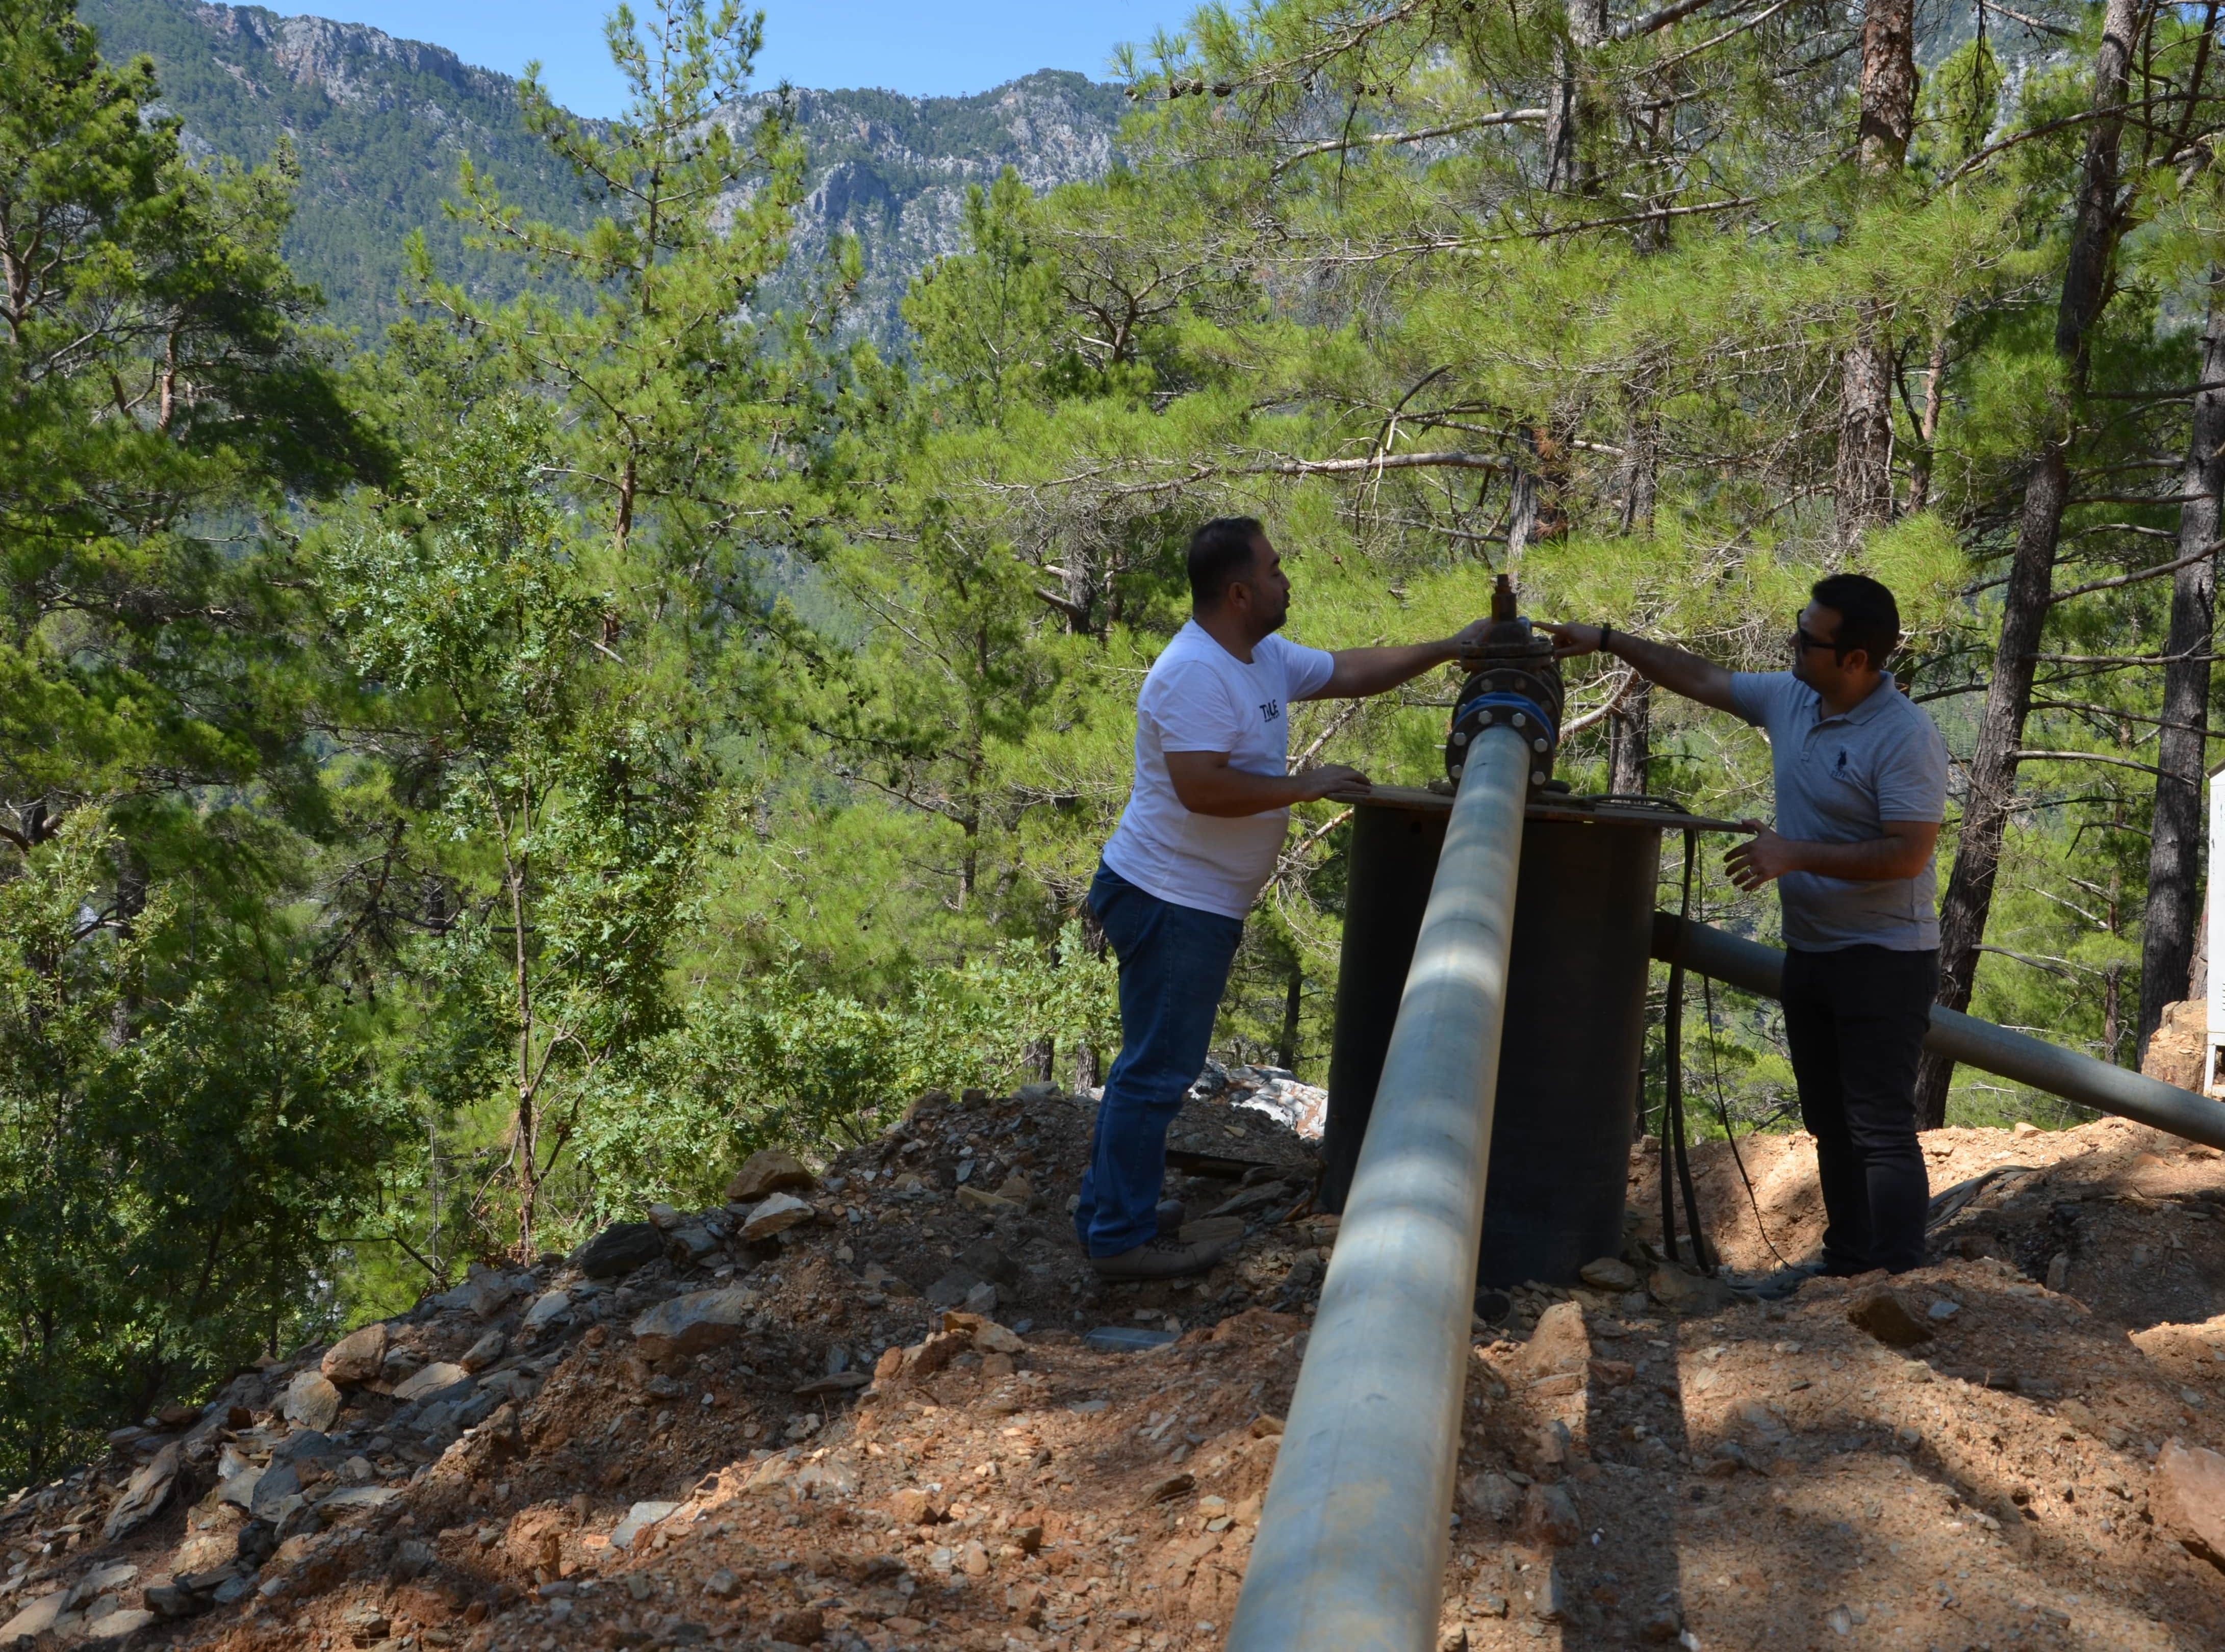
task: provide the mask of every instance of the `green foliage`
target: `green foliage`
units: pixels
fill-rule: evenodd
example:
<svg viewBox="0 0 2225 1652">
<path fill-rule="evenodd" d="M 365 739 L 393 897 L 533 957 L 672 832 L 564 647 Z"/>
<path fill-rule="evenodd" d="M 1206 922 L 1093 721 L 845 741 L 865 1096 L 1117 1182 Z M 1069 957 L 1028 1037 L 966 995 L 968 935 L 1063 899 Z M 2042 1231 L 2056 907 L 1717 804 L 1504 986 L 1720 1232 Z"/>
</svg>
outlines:
<svg viewBox="0 0 2225 1652">
<path fill-rule="evenodd" d="M 1030 1052 L 1054 1046 L 1109 1048 L 1117 1040 L 1117 975 L 1109 954 L 1088 953 L 1078 923 L 1068 923 L 1052 946 L 1024 942 L 970 957 L 962 965 L 918 974 L 903 992 L 866 999 L 815 985 L 795 965 L 759 974 L 740 992 L 695 999 L 688 1019 L 641 1063 L 635 1084 L 605 1089 L 586 1110 L 579 1134 L 582 1160 L 593 1167 L 599 1216 L 625 1218 L 656 1199 L 714 1204 L 735 1162 L 759 1147 L 778 1144 L 827 1156 L 867 1140 L 893 1121 L 907 1099 L 930 1088 L 1009 1087 L 1027 1071 Z"/>
<path fill-rule="evenodd" d="M 324 1264 L 334 1239 L 366 1200 L 395 1123 L 365 1086 L 360 1062 L 321 994 L 285 984 L 284 940 L 232 923 L 187 880 L 155 884 L 131 925 L 93 916 L 107 896 L 117 840 L 83 809 L 0 882 L 0 1479 L 38 1478 L 94 1446 L 100 1433 L 168 1395 L 193 1391 L 257 1345 L 273 1351 L 330 1321 L 335 1307 Z"/>
<path fill-rule="evenodd" d="M 7 628 L 0 636 L 0 1132 L 11 1263 L 0 1473 L 41 1472 L 148 1398 L 298 1329 L 401 1304 L 470 1258 L 565 1244 L 651 1199 L 709 1202 L 739 1154 L 775 1141 L 823 1155 L 865 1137 L 922 1089 L 1099 1077 L 1117 1044 L 1116 965 L 1091 936 L 1082 893 L 1129 789 L 1136 687 L 1187 611 L 1181 546 L 1205 515 L 1261 516 L 1295 577 L 1294 636 L 1332 649 L 1450 635 L 1510 571 L 1531 610 L 1643 628 L 1739 668 L 1772 669 L 1813 578 L 1856 565 L 1894 585 L 1909 623 L 1900 677 L 1968 752 L 2032 455 L 2058 444 L 2077 478 L 1976 1008 L 2111 1060 L 2132 1060 L 2161 636 L 2198 314 L 2221 259 L 2210 54 L 2192 14 L 2159 16 L 2141 60 L 2158 98 L 2127 151 L 2126 223 L 2082 389 L 2055 349 L 2056 305 L 2091 91 L 2082 58 L 2018 63 L 1976 40 L 1930 68 L 1905 167 L 1858 166 L 1859 19 L 1822 8 L 1644 19 L 1597 41 L 1556 9 L 1274 3 L 1204 12 L 1133 63 L 1121 162 L 1101 182 L 1032 194 L 1014 167 L 967 195 L 960 244 L 910 287 L 904 360 L 841 345 L 871 273 L 854 244 L 797 257 L 808 99 L 747 93 L 761 27 L 730 4 L 680 0 L 607 31 L 633 98 L 618 122 L 575 121 L 528 78 L 508 136 L 435 168 L 454 207 L 404 191 L 376 218 L 408 286 L 384 345 L 339 372 L 279 252 L 294 191 L 376 124 L 288 82 L 300 148 L 238 141 L 263 168 L 187 164 L 145 68 L 104 67 L 65 6 L 0 5 L 0 251 L 48 246 L 0 336 Z M 1323 1075 L 1347 886 L 1347 826 L 1328 803 L 1303 807 L 1239 953 L 1216 1036 L 1222 1053 Z M 1591 662 L 1574 668 L 1561 775 L 1585 791 L 1621 775 L 1731 818 L 1769 813 L 1768 751 L 1757 735 Z M 1695 988 L 1684 1009 L 1693 1106 L 1736 1130 L 1788 1123 L 1791 1082 L 1768 1010 Z M 1294 707 L 1293 752 L 1410 784 L 1436 773 L 1453 683 L 1436 676 L 1367 703 Z M 1875 344 L 1891 362 L 1893 520 L 1848 530 L 1835 517 L 1845 362 Z M 1767 936 L 1777 908 L 1706 876 L 1701 915 Z M 988 122 L 982 107 L 888 104 L 894 127 Z M 1967 1087 L 1957 1117 L 2003 1117 L 2032 1098 Z M 156 35 L 181 14 L 101 0 Z M 860 193 L 827 221 L 890 216 Z"/>
</svg>

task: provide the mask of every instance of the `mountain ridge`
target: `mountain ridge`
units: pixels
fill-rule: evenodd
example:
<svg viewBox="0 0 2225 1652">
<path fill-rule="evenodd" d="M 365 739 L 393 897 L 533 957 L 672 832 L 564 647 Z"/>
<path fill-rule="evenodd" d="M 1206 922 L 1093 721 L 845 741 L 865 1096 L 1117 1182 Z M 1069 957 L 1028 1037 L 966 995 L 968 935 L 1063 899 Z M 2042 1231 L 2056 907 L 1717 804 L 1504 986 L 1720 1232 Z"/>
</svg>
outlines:
<svg viewBox="0 0 2225 1652">
<path fill-rule="evenodd" d="M 463 227 L 440 210 L 466 155 L 529 215 L 577 225 L 588 207 L 569 172 L 524 129 L 512 77 L 470 64 L 447 47 L 389 35 L 368 25 L 192 0 L 82 0 L 80 12 L 112 60 L 146 53 L 156 64 L 162 109 L 180 117 L 191 149 L 259 164 L 290 136 L 303 169 L 287 252 L 297 272 L 325 291 L 330 320 L 371 336 L 398 316 L 404 237 L 422 229 L 442 273 L 481 296 L 501 299 L 516 290 L 522 273 L 513 262 L 466 248 Z M 793 89 L 798 128 L 810 155 L 807 198 L 796 217 L 788 282 L 796 281 L 842 229 L 859 237 L 866 269 L 848 322 L 888 348 L 902 344 L 898 303 L 912 275 L 935 257 L 960 250 L 964 191 L 1011 164 L 1036 191 L 1100 176 L 1113 164 L 1122 92 L 1071 72 L 1045 69 L 971 96 L 918 98 L 879 89 Z M 779 93 L 754 90 L 729 110 L 738 120 Z"/>
</svg>

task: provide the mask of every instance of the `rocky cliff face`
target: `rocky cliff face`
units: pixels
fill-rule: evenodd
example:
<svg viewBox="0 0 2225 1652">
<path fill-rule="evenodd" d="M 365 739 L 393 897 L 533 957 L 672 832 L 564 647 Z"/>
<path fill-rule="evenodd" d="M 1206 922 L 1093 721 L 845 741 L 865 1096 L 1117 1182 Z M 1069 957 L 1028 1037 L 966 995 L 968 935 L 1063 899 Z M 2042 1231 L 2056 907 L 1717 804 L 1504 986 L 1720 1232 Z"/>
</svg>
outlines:
<svg viewBox="0 0 2225 1652">
<path fill-rule="evenodd" d="M 988 185 L 1008 165 L 1036 192 L 1101 176 L 1113 164 L 1115 129 L 1125 103 L 1117 90 L 1070 73 L 1043 70 L 973 98 L 911 98 L 879 91 L 802 92 L 795 97 L 798 123 L 812 158 L 811 191 L 796 220 L 796 252 L 801 268 L 823 256 L 831 235 L 847 231 L 861 241 L 866 270 L 852 323 L 885 344 L 902 338 L 897 307 L 910 279 L 932 260 L 962 250 L 963 204 L 969 187 Z M 733 111 L 737 118 L 753 117 L 764 101 L 762 97 Z"/>
<path fill-rule="evenodd" d="M 195 147 L 256 162 L 266 159 L 282 135 L 292 137 L 302 161 L 303 187 L 288 250 L 299 270 L 324 287 L 335 321 L 372 330 L 397 314 L 403 240 L 411 230 L 425 230 L 442 269 L 489 295 L 504 295 L 517 276 L 513 266 L 470 251 L 440 209 L 464 157 L 493 174 L 507 194 L 534 216 L 575 221 L 584 210 L 571 179 L 523 130 L 512 79 L 464 63 L 452 51 L 356 24 L 188 0 L 83 0 L 81 9 L 112 58 L 145 52 L 156 60 L 166 106 L 181 117 Z M 1101 175 L 1112 162 L 1116 124 L 1126 105 L 1116 88 L 1048 69 L 973 97 L 916 98 L 874 90 L 795 92 L 798 123 L 812 157 L 810 193 L 796 224 L 796 259 L 783 284 L 794 287 L 840 230 L 860 237 L 868 273 L 852 323 L 889 347 L 901 343 L 897 304 L 910 277 L 932 258 L 959 249 L 965 189 L 1011 166 L 1036 190 Z M 770 92 L 753 95 L 728 111 L 738 125 L 760 114 Z"/>
<path fill-rule="evenodd" d="M 453 53 L 440 47 L 395 38 L 372 28 L 310 16 L 282 17 L 260 8 L 192 3 L 181 9 L 214 39 L 265 54 L 296 85 L 316 89 L 339 105 L 403 108 L 414 104 L 395 76 L 435 78 L 472 98 L 508 98 L 513 84 L 505 77 L 466 65 Z M 423 111 L 437 119 L 446 112 L 429 106 Z"/>
</svg>

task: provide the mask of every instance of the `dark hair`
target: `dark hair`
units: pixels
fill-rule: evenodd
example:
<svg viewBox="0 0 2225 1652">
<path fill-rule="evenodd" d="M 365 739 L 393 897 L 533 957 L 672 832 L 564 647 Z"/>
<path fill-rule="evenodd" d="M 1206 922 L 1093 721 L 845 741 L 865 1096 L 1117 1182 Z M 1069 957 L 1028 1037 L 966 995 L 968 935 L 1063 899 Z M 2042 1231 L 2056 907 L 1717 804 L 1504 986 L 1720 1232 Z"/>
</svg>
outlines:
<svg viewBox="0 0 2225 1652">
<path fill-rule="evenodd" d="M 1841 616 L 1835 642 L 1841 657 L 1855 648 L 1866 651 L 1872 669 L 1882 670 L 1900 638 L 1900 620 L 1895 598 L 1888 588 L 1877 580 L 1858 573 L 1837 573 L 1821 579 L 1811 587 L 1811 597 L 1817 604 L 1835 610 Z"/>
<path fill-rule="evenodd" d="M 1190 537 L 1185 556 L 1194 604 L 1202 607 L 1219 601 L 1233 579 L 1249 573 L 1255 559 L 1257 544 L 1265 535 L 1260 521 L 1249 516 L 1214 517 L 1198 527 Z"/>
</svg>

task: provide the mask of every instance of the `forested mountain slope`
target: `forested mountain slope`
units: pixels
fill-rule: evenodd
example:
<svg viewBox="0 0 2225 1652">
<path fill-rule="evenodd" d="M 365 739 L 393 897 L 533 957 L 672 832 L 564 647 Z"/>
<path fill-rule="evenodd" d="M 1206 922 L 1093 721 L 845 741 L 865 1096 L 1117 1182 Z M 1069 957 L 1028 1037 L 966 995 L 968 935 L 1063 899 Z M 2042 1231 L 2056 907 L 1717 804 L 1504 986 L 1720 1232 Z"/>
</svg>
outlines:
<svg viewBox="0 0 2225 1652">
<path fill-rule="evenodd" d="M 191 146 L 261 164 L 290 133 L 303 171 L 296 215 L 284 249 L 295 272 L 323 288 L 333 321 L 368 330 L 394 318 L 406 236 L 422 228 L 441 269 L 484 297 L 508 296 L 518 275 L 515 265 L 466 250 L 462 228 L 441 212 L 466 155 L 532 217 L 576 222 L 584 210 L 569 172 L 526 130 L 512 78 L 466 64 L 443 47 L 396 39 L 369 26 L 185 0 L 89 0 L 82 9 L 112 61 L 143 52 L 155 60 L 163 105 L 183 118 Z M 959 250 L 964 189 L 1011 164 L 1035 189 L 1100 176 L 1112 162 L 1113 130 L 1125 105 L 1117 88 L 1049 69 L 972 97 L 916 98 L 883 91 L 798 92 L 796 109 L 809 155 L 809 193 L 797 217 L 796 250 L 806 259 L 823 250 L 830 232 L 845 228 L 860 237 L 866 273 L 852 321 L 886 341 L 900 330 L 895 307 L 909 281 L 933 258 Z"/>
</svg>

